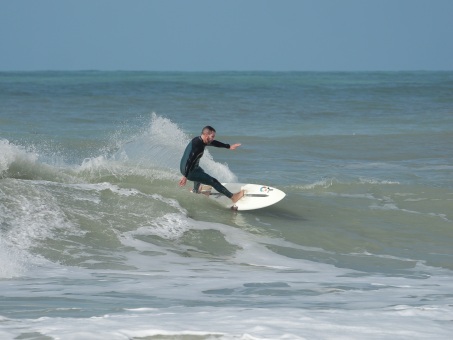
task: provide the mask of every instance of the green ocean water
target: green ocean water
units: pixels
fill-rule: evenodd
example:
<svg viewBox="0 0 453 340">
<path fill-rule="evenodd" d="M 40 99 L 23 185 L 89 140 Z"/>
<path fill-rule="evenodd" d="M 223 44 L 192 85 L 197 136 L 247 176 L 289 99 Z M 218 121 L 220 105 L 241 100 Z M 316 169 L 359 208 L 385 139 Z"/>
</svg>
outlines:
<svg viewBox="0 0 453 340">
<path fill-rule="evenodd" d="M 72 339 L 174 338 L 179 339 L 277 339 L 334 338 L 339 335 L 349 338 L 446 338 L 451 333 L 453 316 L 451 291 L 453 218 L 453 118 L 453 72 L 268 73 L 264 72 L 178 73 L 89 71 L 85 72 L 0 72 L 0 334 L 3 338 Z M 235 151 L 209 148 L 202 162 L 203 168 L 222 182 L 249 182 L 275 186 L 288 194 L 283 201 L 267 209 L 233 213 L 179 186 L 179 161 L 187 142 L 209 124 L 216 128 L 218 141 L 243 144 Z"/>
</svg>

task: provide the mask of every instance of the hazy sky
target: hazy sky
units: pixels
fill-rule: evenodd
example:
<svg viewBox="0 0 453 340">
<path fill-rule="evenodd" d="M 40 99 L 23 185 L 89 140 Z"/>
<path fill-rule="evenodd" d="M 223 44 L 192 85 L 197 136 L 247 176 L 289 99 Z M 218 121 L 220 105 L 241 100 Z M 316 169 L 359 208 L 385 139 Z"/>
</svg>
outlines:
<svg viewBox="0 0 453 340">
<path fill-rule="evenodd" d="M 453 0 L 0 0 L 0 71 L 19 70 L 154 70 L 158 71 L 269 70 L 333 71 L 356 70 L 453 70 Z"/>
</svg>

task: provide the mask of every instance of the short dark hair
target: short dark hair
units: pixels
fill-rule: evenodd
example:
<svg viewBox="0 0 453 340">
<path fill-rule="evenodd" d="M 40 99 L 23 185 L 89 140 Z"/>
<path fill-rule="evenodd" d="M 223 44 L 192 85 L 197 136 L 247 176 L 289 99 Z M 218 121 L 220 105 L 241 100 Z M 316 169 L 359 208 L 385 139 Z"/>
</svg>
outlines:
<svg viewBox="0 0 453 340">
<path fill-rule="evenodd" d="M 216 131 L 213 127 L 208 125 L 209 126 L 205 126 L 202 130 L 202 134 L 203 134 L 208 131 L 211 132 L 216 132 Z"/>
</svg>

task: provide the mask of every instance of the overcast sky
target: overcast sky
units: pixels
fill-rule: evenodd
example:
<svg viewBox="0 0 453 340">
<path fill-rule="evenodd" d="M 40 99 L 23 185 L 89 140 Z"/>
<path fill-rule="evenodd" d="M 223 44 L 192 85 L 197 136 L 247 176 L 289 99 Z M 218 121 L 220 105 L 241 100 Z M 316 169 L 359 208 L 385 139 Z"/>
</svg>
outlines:
<svg viewBox="0 0 453 340">
<path fill-rule="evenodd" d="M 38 0 L 0 0 L 0 71 L 21 70 L 129 70 L 184 71 L 262 70 L 279 71 L 442 70 L 453 70 L 453 0 Z"/>
</svg>

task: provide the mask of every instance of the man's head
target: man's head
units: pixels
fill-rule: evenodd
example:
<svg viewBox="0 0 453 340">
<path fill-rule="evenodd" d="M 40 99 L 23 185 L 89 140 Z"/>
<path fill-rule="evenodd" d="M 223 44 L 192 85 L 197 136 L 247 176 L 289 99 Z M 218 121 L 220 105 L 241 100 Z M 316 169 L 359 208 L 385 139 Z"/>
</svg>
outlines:
<svg viewBox="0 0 453 340">
<path fill-rule="evenodd" d="M 207 144 L 209 144 L 215 139 L 216 131 L 213 127 L 209 126 L 205 126 L 202 130 L 201 138 L 202 138 L 204 143 Z"/>
</svg>

